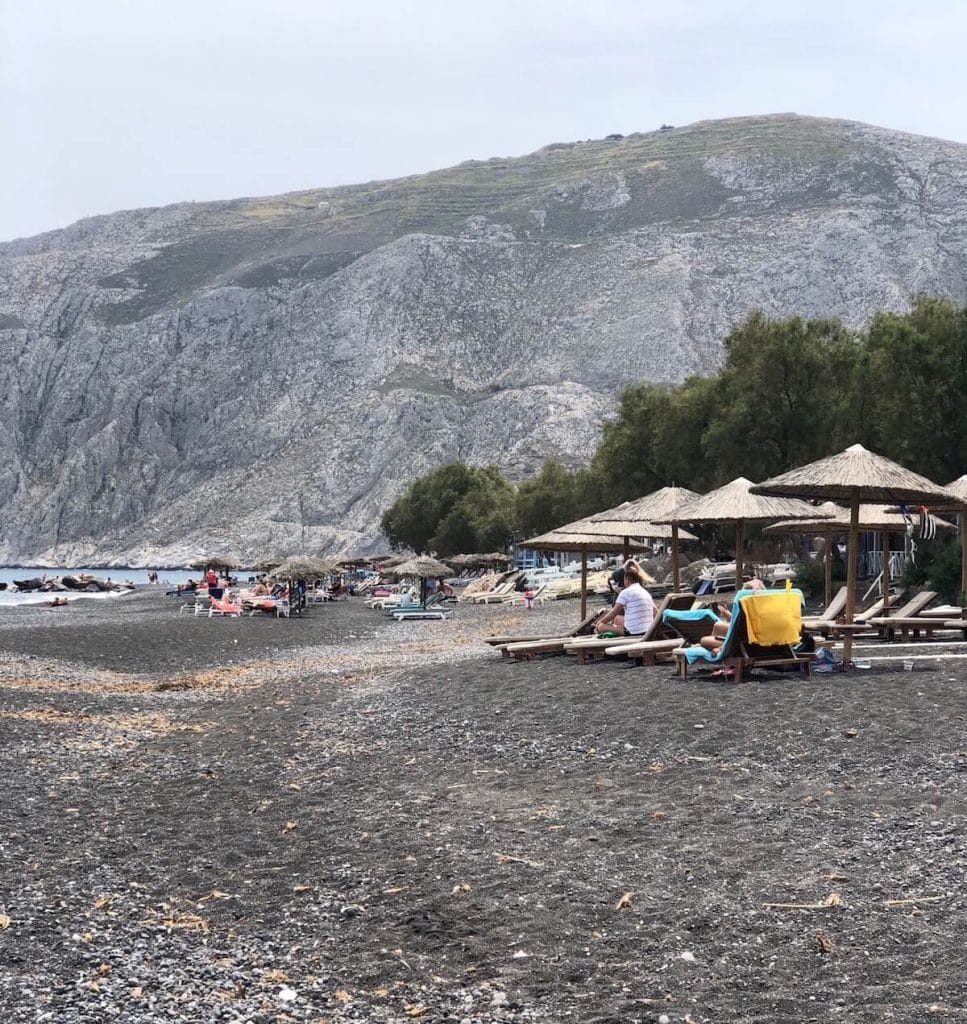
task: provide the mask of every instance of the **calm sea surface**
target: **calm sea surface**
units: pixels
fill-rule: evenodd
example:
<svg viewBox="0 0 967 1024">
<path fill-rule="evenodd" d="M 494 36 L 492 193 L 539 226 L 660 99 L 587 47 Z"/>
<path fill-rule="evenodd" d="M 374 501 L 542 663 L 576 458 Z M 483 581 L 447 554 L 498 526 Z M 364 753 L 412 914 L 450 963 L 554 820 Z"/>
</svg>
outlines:
<svg viewBox="0 0 967 1024">
<path fill-rule="evenodd" d="M 131 582 L 140 587 L 148 585 L 148 575 L 151 569 L 83 568 L 68 569 L 45 567 L 28 567 L 18 568 L 0 567 L 0 582 L 12 584 L 14 580 L 70 575 L 89 574 L 101 579 L 108 579 L 119 582 Z M 55 596 L 45 592 L 16 594 L 0 590 L 0 605 L 43 603 Z M 198 579 L 201 574 L 188 569 L 158 569 L 159 589 L 165 584 L 176 585 L 192 578 Z M 114 599 L 124 594 L 110 593 L 97 593 L 93 594 L 64 592 L 69 599 L 97 600 Z"/>
</svg>

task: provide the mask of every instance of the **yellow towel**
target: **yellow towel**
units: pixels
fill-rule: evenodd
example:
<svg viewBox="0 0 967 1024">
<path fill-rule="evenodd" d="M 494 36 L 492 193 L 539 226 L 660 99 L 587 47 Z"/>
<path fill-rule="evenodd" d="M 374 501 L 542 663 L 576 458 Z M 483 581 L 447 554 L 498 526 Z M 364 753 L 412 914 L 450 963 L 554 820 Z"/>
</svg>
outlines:
<svg viewBox="0 0 967 1024">
<path fill-rule="evenodd" d="M 801 629 L 801 596 L 799 592 L 788 590 L 761 592 L 739 598 L 746 621 L 748 638 L 751 642 L 762 645 L 793 644 L 799 642 Z"/>
</svg>

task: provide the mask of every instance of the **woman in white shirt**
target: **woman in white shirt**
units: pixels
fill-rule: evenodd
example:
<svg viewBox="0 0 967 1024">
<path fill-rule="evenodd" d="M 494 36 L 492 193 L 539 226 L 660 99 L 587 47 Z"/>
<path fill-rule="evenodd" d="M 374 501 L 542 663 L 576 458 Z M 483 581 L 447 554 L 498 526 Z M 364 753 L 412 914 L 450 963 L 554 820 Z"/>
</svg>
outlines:
<svg viewBox="0 0 967 1024">
<path fill-rule="evenodd" d="M 614 631 L 619 636 L 641 636 L 650 629 L 655 614 L 655 605 L 650 593 L 644 588 L 644 574 L 637 562 L 630 560 L 625 563 L 624 589 L 617 595 L 614 606 L 599 619 L 595 625 L 596 632 Z"/>
</svg>

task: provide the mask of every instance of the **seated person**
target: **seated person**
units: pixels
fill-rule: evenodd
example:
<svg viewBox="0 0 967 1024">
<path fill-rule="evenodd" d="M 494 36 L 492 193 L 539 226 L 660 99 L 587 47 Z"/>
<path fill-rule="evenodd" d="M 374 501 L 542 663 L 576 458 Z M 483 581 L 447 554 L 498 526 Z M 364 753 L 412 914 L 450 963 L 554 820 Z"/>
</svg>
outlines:
<svg viewBox="0 0 967 1024">
<path fill-rule="evenodd" d="M 613 630 L 618 636 L 641 636 L 650 629 L 655 614 L 655 605 L 650 593 L 643 587 L 644 573 L 639 564 L 633 560 L 628 560 L 624 566 L 624 588 L 617 594 L 614 605 L 597 620 L 594 630 L 599 634 Z"/>
<path fill-rule="evenodd" d="M 714 653 L 720 649 L 728 632 L 732 616 L 731 608 L 719 602 L 714 609 L 719 618 L 713 625 L 711 634 L 700 639 L 701 646 Z M 765 585 L 761 579 L 753 578 L 747 582 L 744 589 L 753 590 L 765 590 Z"/>
</svg>

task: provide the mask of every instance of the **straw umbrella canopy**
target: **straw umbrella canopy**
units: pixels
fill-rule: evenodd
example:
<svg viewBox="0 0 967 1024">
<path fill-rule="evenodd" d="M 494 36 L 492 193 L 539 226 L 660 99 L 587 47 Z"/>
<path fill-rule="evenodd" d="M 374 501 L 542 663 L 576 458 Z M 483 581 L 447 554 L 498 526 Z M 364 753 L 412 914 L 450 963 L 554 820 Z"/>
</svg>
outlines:
<svg viewBox="0 0 967 1024">
<path fill-rule="evenodd" d="M 268 573 L 274 570 L 285 561 L 284 556 L 274 556 L 270 557 L 265 557 L 260 559 L 255 562 L 254 567 L 258 573 Z"/>
<path fill-rule="evenodd" d="M 413 576 L 420 579 L 420 586 L 421 604 L 425 605 L 426 599 L 426 579 L 431 578 L 449 576 L 452 570 L 449 566 L 438 560 L 424 555 L 418 555 L 410 558 L 393 567 L 391 573 L 396 576 Z"/>
<path fill-rule="evenodd" d="M 231 556 L 225 555 L 209 555 L 211 556 L 200 557 L 193 560 L 189 563 L 189 567 L 201 571 L 210 567 L 215 569 L 228 571 L 239 568 L 241 564 L 239 560 Z"/>
<path fill-rule="evenodd" d="M 735 525 L 735 537 L 736 587 L 741 587 L 743 567 L 744 524 L 748 522 L 763 523 L 786 519 L 811 519 L 822 518 L 815 507 L 802 500 L 784 498 L 764 497 L 752 492 L 753 484 L 748 478 L 740 477 L 705 495 L 691 500 L 678 507 L 665 521 L 670 522 L 715 523 Z"/>
<path fill-rule="evenodd" d="M 623 504 L 592 516 L 592 521 L 596 523 L 628 522 L 649 524 L 653 527 L 659 521 L 670 515 L 680 506 L 686 502 L 700 497 L 700 493 L 681 487 L 672 486 L 662 488 L 650 494 Z M 684 536 L 680 534 L 678 522 L 671 522 L 673 587 L 677 591 L 680 585 L 679 539 L 696 539 L 690 535 Z M 633 531 L 628 536 L 660 536 L 653 533 L 645 534 Z"/>
<path fill-rule="evenodd" d="M 625 552 L 629 547 L 638 550 L 647 549 L 644 541 L 615 534 L 611 535 L 595 531 L 601 524 L 593 524 L 589 516 L 521 542 L 521 546 L 538 550 L 563 551 L 575 551 L 581 553 L 581 617 L 583 621 L 587 614 L 587 557 L 589 551 L 617 553 Z"/>
<path fill-rule="evenodd" d="M 826 543 L 825 570 L 825 597 L 827 606 L 832 596 L 831 569 L 832 565 L 831 552 L 833 534 L 848 532 L 850 521 L 850 510 L 832 502 L 825 502 L 816 510 L 828 513 L 831 518 L 782 522 L 766 527 L 764 532 L 781 533 L 822 534 Z M 890 581 L 889 558 L 889 534 L 897 532 L 905 532 L 907 522 L 902 515 L 882 505 L 864 504 L 859 507 L 858 525 L 861 532 L 875 531 L 881 533 L 884 555 L 882 582 L 882 592 L 885 599 L 888 595 Z M 954 530 L 953 525 L 941 521 L 937 527 L 942 530 Z M 888 604 L 884 604 L 883 614 L 889 614 Z"/>
<path fill-rule="evenodd" d="M 797 496 L 848 501 L 850 509 L 848 551 L 846 620 L 852 623 L 855 610 L 859 521 L 859 510 L 861 502 L 928 504 L 956 503 L 961 500 L 956 494 L 886 458 L 855 444 L 841 452 L 763 481 L 754 488 L 756 494 Z M 847 630 L 844 640 L 844 662 L 850 662 L 852 649 L 852 634 Z"/>
<path fill-rule="evenodd" d="M 513 560 L 511 556 L 502 552 L 490 552 L 480 556 L 483 561 L 490 563 L 501 563 L 505 564 L 509 563 Z"/>
<path fill-rule="evenodd" d="M 274 575 L 281 578 L 313 580 L 317 580 L 332 573 L 337 567 L 336 563 L 322 558 L 302 556 L 288 558 L 275 568 Z"/>
<path fill-rule="evenodd" d="M 389 570 L 411 558 L 413 556 L 401 554 L 392 554 L 380 560 L 380 564 L 384 569 Z"/>
</svg>

